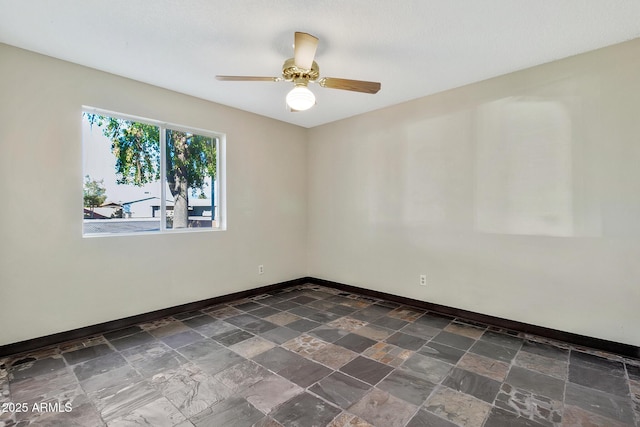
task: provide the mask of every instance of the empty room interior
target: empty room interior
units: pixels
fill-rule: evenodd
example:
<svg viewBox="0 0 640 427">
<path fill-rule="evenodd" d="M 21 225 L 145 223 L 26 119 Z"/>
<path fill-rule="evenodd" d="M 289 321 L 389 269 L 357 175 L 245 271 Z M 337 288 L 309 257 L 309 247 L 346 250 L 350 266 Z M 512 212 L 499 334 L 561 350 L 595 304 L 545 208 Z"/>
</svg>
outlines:
<svg viewBox="0 0 640 427">
<path fill-rule="evenodd" d="M 0 1 L 0 426 L 297 426 L 457 427 L 640 426 L 640 4 L 634 1 L 512 2 L 381 1 L 99 2 Z"/>
</svg>

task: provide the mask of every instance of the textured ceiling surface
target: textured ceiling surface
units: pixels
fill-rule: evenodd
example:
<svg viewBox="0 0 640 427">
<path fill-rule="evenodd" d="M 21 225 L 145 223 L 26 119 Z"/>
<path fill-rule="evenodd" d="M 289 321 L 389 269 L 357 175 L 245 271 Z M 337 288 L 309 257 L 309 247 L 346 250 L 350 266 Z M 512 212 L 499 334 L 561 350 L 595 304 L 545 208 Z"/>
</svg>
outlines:
<svg viewBox="0 0 640 427">
<path fill-rule="evenodd" d="M 402 0 L 318 0 L 313 2 L 300 0 L 135 0 L 0 0 L 0 42 L 148 83 L 305 127 L 312 127 L 503 74 L 640 37 L 640 1 L 636 0 Z M 320 40 L 316 56 L 321 76 L 377 81 L 383 83 L 380 92 L 374 95 L 310 86 L 317 98 L 317 105 L 305 112 L 287 112 L 284 99 L 293 84 L 285 82 L 220 82 L 214 75 L 280 76 L 283 61 L 293 56 L 293 34 L 296 30 L 316 35 Z"/>
</svg>

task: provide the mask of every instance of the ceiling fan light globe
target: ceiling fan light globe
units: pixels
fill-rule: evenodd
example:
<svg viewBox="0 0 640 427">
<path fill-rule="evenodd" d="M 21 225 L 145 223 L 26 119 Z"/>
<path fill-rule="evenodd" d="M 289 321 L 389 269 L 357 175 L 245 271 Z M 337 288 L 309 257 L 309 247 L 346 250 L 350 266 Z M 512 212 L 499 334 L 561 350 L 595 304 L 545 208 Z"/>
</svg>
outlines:
<svg viewBox="0 0 640 427">
<path fill-rule="evenodd" d="M 302 111 L 307 110 L 312 107 L 315 103 L 315 95 L 305 86 L 296 86 L 287 94 L 286 98 L 286 102 L 289 107 L 293 110 Z"/>
</svg>

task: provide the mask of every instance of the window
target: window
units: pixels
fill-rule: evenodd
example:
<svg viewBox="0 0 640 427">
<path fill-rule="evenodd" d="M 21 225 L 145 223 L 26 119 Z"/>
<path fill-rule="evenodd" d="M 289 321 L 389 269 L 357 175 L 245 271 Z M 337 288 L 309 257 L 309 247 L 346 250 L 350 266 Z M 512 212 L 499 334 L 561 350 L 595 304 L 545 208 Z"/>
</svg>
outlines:
<svg viewBox="0 0 640 427">
<path fill-rule="evenodd" d="M 223 213 L 220 171 L 224 134 L 194 129 L 92 109 L 85 109 L 82 115 L 83 137 L 83 181 L 84 191 L 83 236 L 130 234 L 149 232 L 213 230 L 222 228 Z"/>
</svg>

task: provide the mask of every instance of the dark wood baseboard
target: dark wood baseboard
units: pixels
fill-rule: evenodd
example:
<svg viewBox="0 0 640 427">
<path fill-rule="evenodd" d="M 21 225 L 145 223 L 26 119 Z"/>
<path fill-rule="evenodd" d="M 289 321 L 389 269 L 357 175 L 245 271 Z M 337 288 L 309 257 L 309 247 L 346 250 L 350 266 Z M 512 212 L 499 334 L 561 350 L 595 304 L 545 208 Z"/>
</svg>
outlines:
<svg viewBox="0 0 640 427">
<path fill-rule="evenodd" d="M 201 309 L 208 306 L 298 286 L 307 283 L 329 287 L 347 292 L 356 293 L 376 298 L 383 299 L 453 317 L 459 317 L 473 321 L 517 332 L 527 333 L 551 339 L 565 342 L 576 346 L 583 347 L 604 351 L 626 357 L 640 359 L 640 347 L 581 335 L 515 321 L 423 301 L 317 278 L 309 277 L 305 277 L 288 281 L 171 307 L 112 321 L 6 345 L 0 347 L 0 357 L 23 353 L 73 340 L 81 339 L 101 334 L 180 313 Z"/>
<path fill-rule="evenodd" d="M 640 359 L 640 347 L 581 335 L 515 321 L 432 303 L 372 290 L 316 278 L 307 278 L 306 282 L 342 290 L 348 292 L 357 293 L 376 298 L 383 299 L 454 317 L 459 317 L 473 321 L 517 332 L 522 332 L 568 343 L 576 346 L 589 348 L 604 351 L 631 358 Z"/>
<path fill-rule="evenodd" d="M 158 310 L 98 324 L 27 340 L 6 345 L 0 347 L 0 357 L 28 352 L 41 348 L 105 333 L 142 323 L 156 320 L 176 314 L 201 309 L 205 307 L 226 302 L 301 285 L 308 282 L 306 277 L 242 291 Z"/>
</svg>

